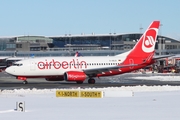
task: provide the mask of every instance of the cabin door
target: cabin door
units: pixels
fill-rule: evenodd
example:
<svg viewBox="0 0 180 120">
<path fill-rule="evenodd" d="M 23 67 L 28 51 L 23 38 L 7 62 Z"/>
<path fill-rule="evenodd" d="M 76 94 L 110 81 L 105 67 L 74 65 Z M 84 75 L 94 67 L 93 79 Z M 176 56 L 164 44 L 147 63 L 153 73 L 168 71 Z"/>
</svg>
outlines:
<svg viewBox="0 0 180 120">
<path fill-rule="evenodd" d="M 30 63 L 30 69 L 31 71 L 35 71 L 35 67 L 36 68 L 34 60 L 31 60 Z"/>
</svg>

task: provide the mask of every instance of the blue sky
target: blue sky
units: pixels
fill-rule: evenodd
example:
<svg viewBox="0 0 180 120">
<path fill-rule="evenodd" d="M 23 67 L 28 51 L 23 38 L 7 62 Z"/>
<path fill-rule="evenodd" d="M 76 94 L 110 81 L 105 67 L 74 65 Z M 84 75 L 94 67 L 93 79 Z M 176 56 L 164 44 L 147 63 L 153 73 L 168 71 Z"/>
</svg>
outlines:
<svg viewBox="0 0 180 120">
<path fill-rule="evenodd" d="M 141 30 L 144 32 L 145 30 L 153 20 L 161 20 L 162 28 L 160 34 L 174 38 L 180 40 L 180 0 L 0 0 L 0 36 L 8 36 L 31 35 L 56 36 L 67 34 L 78 35 L 82 33 L 89 34 L 93 33 L 98 34 L 107 34 L 116 32 L 117 33 L 136 33 L 140 32 L 139 28 L 141 27 L 145 29 Z"/>
</svg>

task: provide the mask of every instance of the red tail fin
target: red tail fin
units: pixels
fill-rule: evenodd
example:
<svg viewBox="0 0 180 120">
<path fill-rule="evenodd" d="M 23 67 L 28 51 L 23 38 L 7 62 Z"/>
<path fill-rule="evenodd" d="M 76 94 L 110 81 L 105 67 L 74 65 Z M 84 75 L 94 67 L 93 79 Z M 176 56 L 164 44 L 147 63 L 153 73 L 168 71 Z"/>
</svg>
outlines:
<svg viewBox="0 0 180 120">
<path fill-rule="evenodd" d="M 146 31 L 145 32 L 141 37 L 137 43 L 128 55 L 126 61 L 130 61 L 128 60 L 133 59 L 134 62 L 138 63 L 142 63 L 142 61 L 146 62 L 150 60 L 151 60 L 152 56 L 153 57 L 155 49 L 156 40 L 159 27 L 160 23 L 160 21 L 153 21 Z"/>
</svg>

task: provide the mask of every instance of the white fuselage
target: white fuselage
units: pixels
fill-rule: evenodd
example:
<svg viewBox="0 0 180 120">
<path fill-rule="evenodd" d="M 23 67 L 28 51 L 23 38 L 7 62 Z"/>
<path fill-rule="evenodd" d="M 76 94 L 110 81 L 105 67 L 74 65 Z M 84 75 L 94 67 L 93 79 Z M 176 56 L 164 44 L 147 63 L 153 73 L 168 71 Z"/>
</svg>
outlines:
<svg viewBox="0 0 180 120">
<path fill-rule="evenodd" d="M 55 57 L 37 58 L 33 58 L 26 60 L 16 62 L 14 65 L 6 69 L 6 73 L 7 72 L 12 75 L 17 76 L 49 76 L 62 75 L 67 71 L 81 71 L 85 70 L 90 69 L 106 68 L 112 66 L 116 66 L 120 64 L 124 61 L 126 57 L 124 55 L 122 56 L 117 56 L 109 57 L 111 56 L 99 57 Z"/>
</svg>

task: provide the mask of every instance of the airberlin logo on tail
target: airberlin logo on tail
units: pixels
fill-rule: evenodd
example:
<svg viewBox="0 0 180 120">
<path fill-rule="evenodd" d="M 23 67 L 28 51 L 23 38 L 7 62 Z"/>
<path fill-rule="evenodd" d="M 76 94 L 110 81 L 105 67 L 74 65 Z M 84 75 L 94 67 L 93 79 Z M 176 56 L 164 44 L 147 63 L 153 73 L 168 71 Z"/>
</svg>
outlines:
<svg viewBox="0 0 180 120">
<path fill-rule="evenodd" d="M 155 51 L 154 50 L 155 45 L 156 39 L 155 41 L 156 38 L 158 29 L 156 28 L 152 28 L 148 29 L 148 30 L 143 36 L 142 50 L 147 53 Z"/>
</svg>

